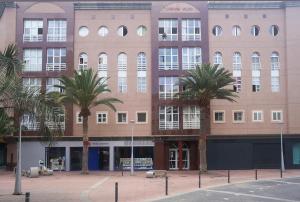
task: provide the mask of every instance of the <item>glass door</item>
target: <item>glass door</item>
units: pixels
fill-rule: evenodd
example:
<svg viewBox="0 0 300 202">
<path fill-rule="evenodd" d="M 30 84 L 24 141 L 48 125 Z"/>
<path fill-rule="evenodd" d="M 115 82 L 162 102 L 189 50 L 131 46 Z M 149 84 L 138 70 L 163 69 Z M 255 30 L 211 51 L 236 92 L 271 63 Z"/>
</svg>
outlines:
<svg viewBox="0 0 300 202">
<path fill-rule="evenodd" d="M 184 148 L 182 152 L 182 157 L 183 169 L 188 169 L 190 168 L 189 153 L 189 149 Z"/>
<path fill-rule="evenodd" d="M 178 149 L 169 149 L 169 169 L 174 169 L 172 170 L 178 169 Z"/>
</svg>

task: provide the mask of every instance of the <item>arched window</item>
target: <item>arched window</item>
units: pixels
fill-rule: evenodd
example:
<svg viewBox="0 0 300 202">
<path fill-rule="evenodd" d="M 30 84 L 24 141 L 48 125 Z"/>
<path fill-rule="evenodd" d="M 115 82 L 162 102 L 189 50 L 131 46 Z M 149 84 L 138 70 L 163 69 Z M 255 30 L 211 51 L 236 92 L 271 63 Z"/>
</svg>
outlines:
<svg viewBox="0 0 300 202">
<path fill-rule="evenodd" d="M 223 64 L 222 59 L 222 53 L 220 52 L 215 52 L 213 60 L 213 64 L 216 65 L 222 66 L 221 65 Z"/>
<path fill-rule="evenodd" d="M 137 56 L 137 92 L 144 93 L 146 93 L 147 87 L 147 83 L 146 70 L 147 66 L 146 61 L 146 56 L 144 52 L 139 52 Z"/>
<path fill-rule="evenodd" d="M 274 70 L 278 70 L 280 68 L 279 59 L 279 54 L 276 52 L 272 52 L 271 57 L 271 69 Z"/>
<path fill-rule="evenodd" d="M 242 66 L 241 59 L 241 54 L 239 52 L 235 52 L 233 56 L 233 70 L 241 70 Z"/>
<path fill-rule="evenodd" d="M 234 25 L 232 29 L 232 32 L 233 36 L 240 36 L 241 32 L 241 30 L 240 26 L 236 25 Z"/>
<path fill-rule="evenodd" d="M 124 53 L 120 53 L 118 56 L 118 69 L 119 71 L 123 70 L 126 71 L 127 69 L 127 55 Z"/>
<path fill-rule="evenodd" d="M 88 65 L 88 55 L 85 53 L 81 53 L 79 56 L 79 61 L 78 70 L 82 70 L 80 69 L 86 70 Z"/>
<path fill-rule="evenodd" d="M 103 70 L 107 70 L 107 54 L 105 53 L 101 53 L 99 56 L 98 66 L 98 70 L 100 71 Z"/>
<path fill-rule="evenodd" d="M 252 70 L 259 70 L 261 69 L 260 56 L 258 52 L 254 52 L 252 55 L 251 59 L 252 63 Z"/>
<path fill-rule="evenodd" d="M 118 56 L 118 91 L 121 93 L 126 93 L 127 91 L 127 55 L 124 53 L 120 53 Z"/>
</svg>

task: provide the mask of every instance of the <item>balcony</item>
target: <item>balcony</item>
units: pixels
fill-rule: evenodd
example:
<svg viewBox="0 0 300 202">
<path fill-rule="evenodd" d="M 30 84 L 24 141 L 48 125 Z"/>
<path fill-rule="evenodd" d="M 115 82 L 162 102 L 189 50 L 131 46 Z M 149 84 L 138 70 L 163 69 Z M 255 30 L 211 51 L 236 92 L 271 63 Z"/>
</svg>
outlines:
<svg viewBox="0 0 300 202">
<path fill-rule="evenodd" d="M 166 63 L 160 63 L 159 66 L 159 70 L 178 70 L 179 68 L 179 67 L 178 63 L 172 63 L 174 64 Z"/>
<path fill-rule="evenodd" d="M 39 42 L 43 41 L 43 35 L 41 34 L 37 35 L 23 35 L 23 42 Z"/>
<path fill-rule="evenodd" d="M 46 71 L 62 71 L 66 70 L 66 63 L 47 63 L 46 66 Z"/>
<path fill-rule="evenodd" d="M 160 121 L 159 124 L 159 129 L 162 130 L 166 130 L 179 129 L 179 121 L 175 121 L 171 122 Z"/>
<path fill-rule="evenodd" d="M 66 35 L 62 36 L 57 35 L 49 34 L 47 36 L 47 41 L 50 42 L 65 42 L 66 40 L 66 36 L 64 36 Z"/>
<path fill-rule="evenodd" d="M 183 129 L 200 129 L 200 120 L 196 121 L 183 121 Z"/>
<path fill-rule="evenodd" d="M 199 34 L 183 34 L 182 36 L 182 40 L 185 41 L 200 41 L 201 39 L 201 35 Z"/>
</svg>

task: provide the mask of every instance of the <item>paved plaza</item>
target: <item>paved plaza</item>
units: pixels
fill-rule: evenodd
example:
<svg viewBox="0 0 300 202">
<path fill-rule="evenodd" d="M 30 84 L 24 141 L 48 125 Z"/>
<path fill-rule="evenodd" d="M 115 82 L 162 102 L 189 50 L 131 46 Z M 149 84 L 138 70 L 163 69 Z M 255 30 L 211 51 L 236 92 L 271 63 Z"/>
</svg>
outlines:
<svg viewBox="0 0 300 202">
<path fill-rule="evenodd" d="M 227 171 L 211 171 L 202 175 L 201 180 L 202 189 L 199 192 L 199 180 L 197 171 L 184 171 L 168 172 L 168 177 L 169 185 L 167 198 L 165 195 L 165 178 L 145 178 L 145 172 L 135 172 L 135 176 L 131 176 L 126 171 L 122 177 L 121 172 L 92 172 L 88 175 L 82 175 L 78 172 L 55 172 L 53 176 L 45 176 L 37 178 L 22 177 L 22 192 L 31 192 L 31 202 L 52 202 L 57 201 L 72 202 L 76 201 L 83 202 L 113 202 L 115 195 L 115 182 L 118 182 L 119 194 L 119 202 L 148 201 L 159 201 L 164 202 L 175 201 L 186 201 L 190 202 L 197 201 L 262 201 L 277 201 L 273 198 L 286 199 L 281 201 L 300 201 L 299 193 L 300 183 L 300 170 L 288 170 L 283 175 L 284 179 L 280 179 L 280 174 L 279 170 L 258 170 L 258 181 L 255 181 L 255 172 L 251 170 L 243 171 L 231 171 L 230 185 L 227 187 Z M 0 202 L 21 202 L 25 201 L 25 195 L 17 196 L 11 195 L 14 187 L 14 176 L 12 172 L 0 171 Z M 253 195 L 264 196 L 259 198 Z M 246 184 L 241 183 L 246 181 Z"/>
</svg>

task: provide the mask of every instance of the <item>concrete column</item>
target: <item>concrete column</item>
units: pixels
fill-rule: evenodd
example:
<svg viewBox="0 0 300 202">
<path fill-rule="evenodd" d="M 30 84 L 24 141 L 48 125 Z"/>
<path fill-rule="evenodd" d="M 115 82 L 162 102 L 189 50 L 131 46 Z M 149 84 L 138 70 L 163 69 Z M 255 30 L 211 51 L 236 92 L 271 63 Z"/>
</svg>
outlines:
<svg viewBox="0 0 300 202">
<path fill-rule="evenodd" d="M 71 164 L 70 159 L 71 159 L 70 152 L 70 147 L 66 147 L 65 150 L 66 148 L 66 155 L 65 156 L 66 160 L 65 164 L 66 162 L 66 171 L 70 171 L 70 162 Z"/>
<path fill-rule="evenodd" d="M 112 171 L 114 170 L 114 146 L 110 146 L 109 149 L 109 170 Z"/>
</svg>

